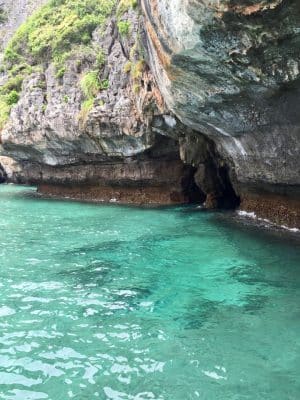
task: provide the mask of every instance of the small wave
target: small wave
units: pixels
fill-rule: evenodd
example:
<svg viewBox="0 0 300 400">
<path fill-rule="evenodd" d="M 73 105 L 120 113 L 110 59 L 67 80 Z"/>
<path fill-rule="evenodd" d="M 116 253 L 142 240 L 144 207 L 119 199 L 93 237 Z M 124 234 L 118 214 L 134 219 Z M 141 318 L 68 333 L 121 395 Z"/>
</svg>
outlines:
<svg viewBox="0 0 300 400">
<path fill-rule="evenodd" d="M 294 233 L 299 233 L 300 231 L 300 229 L 296 228 L 297 227 L 292 228 L 288 227 L 285 225 L 278 225 L 274 223 L 268 219 L 257 217 L 258 216 L 254 213 L 256 212 L 248 212 L 243 210 L 239 210 L 238 212 L 237 210 L 237 214 L 242 217 L 249 218 L 262 222 L 268 225 L 269 226 L 278 227 L 282 229 L 287 230 Z"/>
<path fill-rule="evenodd" d="M 256 219 L 257 217 L 255 213 L 253 212 L 249 212 L 241 210 L 239 212 L 238 210 L 238 215 L 245 217 Z"/>
</svg>

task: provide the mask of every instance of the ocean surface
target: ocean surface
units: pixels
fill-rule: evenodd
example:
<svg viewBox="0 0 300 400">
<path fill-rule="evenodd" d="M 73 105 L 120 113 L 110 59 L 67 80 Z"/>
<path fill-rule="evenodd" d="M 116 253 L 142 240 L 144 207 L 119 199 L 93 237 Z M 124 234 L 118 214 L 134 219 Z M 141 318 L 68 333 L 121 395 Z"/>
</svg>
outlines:
<svg viewBox="0 0 300 400">
<path fill-rule="evenodd" d="M 0 185 L 0 400 L 66 400 L 70 399 L 87 400 L 97 399 L 112 400 L 300 400 L 300 243 L 296 235 L 257 227 L 230 214 L 203 212 L 195 207 L 145 208 L 89 204 L 68 201 L 46 200 L 36 196 L 33 188 L 9 185 Z"/>
</svg>

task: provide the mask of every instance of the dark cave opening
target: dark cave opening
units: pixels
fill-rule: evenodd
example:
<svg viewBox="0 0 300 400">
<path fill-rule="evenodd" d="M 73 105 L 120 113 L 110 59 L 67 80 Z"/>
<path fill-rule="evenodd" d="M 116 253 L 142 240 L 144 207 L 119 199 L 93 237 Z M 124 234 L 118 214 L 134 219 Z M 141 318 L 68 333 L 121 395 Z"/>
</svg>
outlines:
<svg viewBox="0 0 300 400">
<path fill-rule="evenodd" d="M 192 204 L 202 204 L 204 203 L 206 199 L 206 195 L 196 183 L 195 180 L 195 174 L 197 170 L 197 169 L 191 166 L 187 166 L 185 174 L 183 178 L 182 179 L 182 185 L 184 197 L 186 198 L 187 203 Z"/>
<path fill-rule="evenodd" d="M 220 198 L 219 207 L 223 209 L 235 209 L 239 207 L 240 203 L 240 198 L 236 193 L 233 187 L 230 177 L 229 170 L 228 166 L 224 165 L 226 166 L 221 166 L 218 168 L 218 172 L 220 179 L 222 183 L 222 195 Z"/>
<path fill-rule="evenodd" d="M 7 180 L 7 176 L 5 171 L 1 164 L 0 165 L 0 184 L 5 183 Z"/>
<path fill-rule="evenodd" d="M 235 191 L 230 178 L 229 169 L 227 165 L 218 166 L 214 163 L 207 162 L 204 167 L 204 172 L 200 173 L 201 177 L 199 180 L 199 168 L 188 166 L 187 165 L 185 174 L 182 180 L 182 190 L 187 203 L 192 204 L 204 204 L 205 207 L 209 209 L 219 209 L 230 210 L 238 208 L 240 204 L 240 198 Z"/>
</svg>

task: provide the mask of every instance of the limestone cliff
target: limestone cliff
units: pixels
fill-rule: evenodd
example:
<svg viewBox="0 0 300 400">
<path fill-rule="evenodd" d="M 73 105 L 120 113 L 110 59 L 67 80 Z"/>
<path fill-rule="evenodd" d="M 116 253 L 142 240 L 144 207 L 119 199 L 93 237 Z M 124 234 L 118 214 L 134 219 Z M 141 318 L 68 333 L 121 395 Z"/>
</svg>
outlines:
<svg viewBox="0 0 300 400">
<path fill-rule="evenodd" d="M 259 1 L 255 0 L 242 1 L 174 0 L 170 6 L 168 1 L 143 0 L 149 44 L 150 64 L 167 105 L 185 125 L 207 136 L 215 143 L 217 152 L 223 157 L 230 170 L 231 180 L 242 201 L 242 207 L 256 210 L 269 218 L 281 220 L 288 209 L 293 211 L 291 217 L 299 226 L 300 142 L 299 62 L 300 58 L 300 7 L 298 1 L 288 0 Z"/>
<path fill-rule="evenodd" d="M 296 1 L 178 0 L 142 0 L 140 6 L 134 1 L 113 2 L 111 13 L 100 26 L 94 29 L 89 44 L 79 42 L 69 52 L 59 69 L 56 60 L 47 58 L 49 51 L 35 59 L 21 46 L 18 50 L 30 65 L 30 71 L 22 76 L 22 90 L 1 133 L 2 153 L 18 161 L 18 168 L 10 168 L 10 180 L 38 184 L 44 192 L 83 198 L 143 203 L 152 202 L 164 203 L 198 201 L 212 207 L 236 207 L 241 200 L 243 209 L 254 210 L 261 216 L 292 226 L 300 226 L 299 181 L 300 114 L 299 95 L 300 8 Z M 88 83 L 95 78 L 97 91 L 90 92 Z"/>
<path fill-rule="evenodd" d="M 44 4 L 48 0 L 1 0 L 0 5 L 1 17 L 0 22 L 2 22 L 0 26 L 0 49 L 3 49 L 10 39 L 13 34 L 26 19 L 29 16 L 40 6 Z"/>
<path fill-rule="evenodd" d="M 42 191 L 87 199 L 115 200 L 124 202 L 147 203 L 181 203 L 195 198 L 203 200 L 203 195 L 193 182 L 193 168 L 184 164 L 180 159 L 177 135 L 167 137 L 167 130 L 173 131 L 172 122 L 170 128 L 163 100 L 144 58 L 143 35 L 143 19 L 136 8 L 130 5 L 124 8 L 118 17 L 112 14 L 101 27 L 94 30 L 89 46 L 77 46 L 66 58 L 62 75 L 53 62 L 49 62 L 37 70 L 25 76 L 19 101 L 12 109 L 1 135 L 4 154 L 18 161 L 19 166 L 15 171 L 11 169 L 9 176 L 12 181 L 37 183 Z M 96 93 L 84 93 L 83 82 L 96 77 Z"/>
</svg>

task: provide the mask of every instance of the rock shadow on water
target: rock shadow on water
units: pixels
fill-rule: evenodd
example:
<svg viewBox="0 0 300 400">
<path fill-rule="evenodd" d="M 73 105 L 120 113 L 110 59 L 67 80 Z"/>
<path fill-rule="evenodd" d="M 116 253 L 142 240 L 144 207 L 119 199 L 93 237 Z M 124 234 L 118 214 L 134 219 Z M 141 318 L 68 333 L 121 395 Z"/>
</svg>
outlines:
<svg viewBox="0 0 300 400">
<path fill-rule="evenodd" d="M 244 304 L 242 308 L 244 313 L 256 315 L 258 314 L 265 309 L 269 300 L 269 296 L 265 295 L 258 294 L 256 293 L 252 294 L 245 295 L 243 299 L 245 304 Z"/>
<path fill-rule="evenodd" d="M 111 280 L 111 275 L 116 269 L 120 269 L 121 265 L 115 262 L 103 260 L 101 261 L 87 263 L 85 266 L 80 266 L 76 268 L 67 269 L 63 271 L 57 273 L 57 277 L 61 277 L 64 279 L 71 279 L 77 284 L 81 285 L 86 286 L 90 284 L 95 284 L 98 286 L 103 286 L 107 282 Z"/>
<path fill-rule="evenodd" d="M 227 320 L 229 316 L 237 313 L 257 315 L 263 310 L 264 310 L 269 300 L 269 296 L 256 293 L 244 295 L 240 297 L 240 304 L 227 304 L 222 301 L 215 301 L 204 298 L 193 302 L 186 308 L 187 311 L 172 319 L 181 325 L 183 330 L 199 330 L 217 325 L 223 320 Z"/>
<path fill-rule="evenodd" d="M 174 231 L 168 231 L 164 234 L 160 235 L 154 232 L 151 234 L 146 234 L 139 236 L 138 241 L 140 243 L 147 244 L 151 244 L 155 245 L 159 244 L 163 242 L 171 242 L 181 238 L 185 235 L 181 233 L 174 233 Z"/>
<path fill-rule="evenodd" d="M 91 255 L 94 253 L 104 252 L 109 251 L 119 251 L 121 247 L 128 244 L 128 242 L 121 240 L 110 240 L 108 241 L 102 241 L 98 243 L 94 244 L 75 247 L 64 251 L 59 254 L 61 257 L 65 257 L 68 258 L 71 256 L 75 256 L 84 254 L 86 256 Z"/>
<path fill-rule="evenodd" d="M 231 278 L 240 283 L 253 287 L 257 286 L 257 289 L 262 290 L 265 288 L 282 289 L 294 287 L 296 288 L 299 287 L 299 280 L 295 279 L 295 276 L 289 277 L 289 271 L 285 269 L 283 277 L 281 274 L 273 274 L 273 277 L 268 277 L 267 271 L 262 267 L 259 268 L 257 267 L 254 269 L 253 265 L 243 265 L 229 268 L 226 272 Z"/>
<path fill-rule="evenodd" d="M 184 330 L 197 330 L 202 329 L 205 325 L 210 324 L 215 322 L 216 316 L 218 314 L 219 310 L 222 305 L 216 301 L 212 301 L 205 299 L 193 303 L 190 305 L 188 311 L 181 315 L 177 317 L 173 318 L 173 320 L 180 324 Z"/>
<path fill-rule="evenodd" d="M 89 262 L 84 266 L 76 268 L 67 269 L 58 273 L 57 275 L 66 279 L 71 279 L 76 285 L 80 285 L 85 287 L 93 284 L 100 288 L 106 287 L 109 291 L 109 301 L 113 302 L 116 301 L 125 300 L 128 306 L 135 309 L 139 306 L 140 302 L 146 300 L 152 295 L 152 291 L 147 287 L 143 286 L 129 285 L 131 284 L 117 287 L 114 286 L 110 288 L 109 284 L 113 282 L 115 271 L 123 269 L 122 265 L 116 262 L 103 260 Z"/>
</svg>

